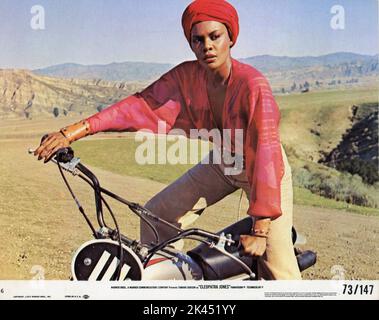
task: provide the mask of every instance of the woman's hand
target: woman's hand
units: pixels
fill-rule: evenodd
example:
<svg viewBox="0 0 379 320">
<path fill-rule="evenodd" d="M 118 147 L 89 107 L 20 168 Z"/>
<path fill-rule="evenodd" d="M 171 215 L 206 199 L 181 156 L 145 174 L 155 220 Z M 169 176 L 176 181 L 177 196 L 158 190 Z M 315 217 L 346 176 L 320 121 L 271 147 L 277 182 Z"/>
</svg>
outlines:
<svg viewBox="0 0 379 320">
<path fill-rule="evenodd" d="M 45 158 L 44 163 L 48 162 L 51 158 L 59 149 L 67 147 L 73 142 L 82 138 L 90 134 L 90 123 L 86 120 L 82 120 L 78 122 L 63 128 L 58 132 L 51 133 L 44 137 L 42 139 L 40 146 L 35 150 L 34 155 L 37 156 L 38 154 L 38 160 Z"/>
<path fill-rule="evenodd" d="M 62 148 L 67 147 L 71 144 L 70 143 L 69 139 L 64 136 L 61 132 L 53 132 L 42 138 L 40 146 L 34 151 L 34 155 L 38 157 L 38 161 L 45 157 L 44 163 L 48 162 L 54 155 L 58 150 Z"/>
<path fill-rule="evenodd" d="M 266 250 L 267 240 L 265 237 L 259 237 L 251 235 L 241 235 L 240 238 L 240 242 L 242 245 L 244 249 L 244 254 L 249 255 L 251 255 L 256 257 L 260 257 L 264 254 Z"/>
<path fill-rule="evenodd" d="M 251 235 L 240 235 L 240 242 L 244 248 L 244 252 L 246 255 L 249 254 L 253 256 L 260 257 L 265 253 L 267 244 L 267 238 L 268 238 L 271 221 L 271 218 L 262 218 L 256 217 L 253 221 L 253 226 L 251 231 Z"/>
</svg>

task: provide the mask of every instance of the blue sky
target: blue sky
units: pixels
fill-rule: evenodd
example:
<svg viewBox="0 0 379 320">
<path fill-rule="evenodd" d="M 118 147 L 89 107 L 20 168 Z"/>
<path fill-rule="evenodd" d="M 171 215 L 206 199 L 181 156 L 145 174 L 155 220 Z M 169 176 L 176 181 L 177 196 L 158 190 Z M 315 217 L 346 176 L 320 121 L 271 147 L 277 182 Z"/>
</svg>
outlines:
<svg viewBox="0 0 379 320">
<path fill-rule="evenodd" d="M 113 62 L 132 61 L 164 62 L 175 63 L 194 58 L 184 37 L 181 26 L 181 14 L 191 0 L 27 0 L 0 0 L 0 68 L 27 68 L 31 69 L 69 62 L 88 64 L 104 64 Z M 232 52 L 234 57 L 239 58 L 264 54 L 293 56 L 318 55 L 341 51 L 345 51 L 372 55 L 378 53 L 378 0 L 372 0 L 229 0 L 237 8 L 240 18 L 240 36 Z M 33 15 L 30 11 L 33 5 L 41 5 L 45 11 L 45 30 L 33 30 L 30 25 Z M 345 30 L 333 30 L 330 25 L 333 15 L 330 11 L 333 5 L 341 5 L 345 11 Z"/>
</svg>

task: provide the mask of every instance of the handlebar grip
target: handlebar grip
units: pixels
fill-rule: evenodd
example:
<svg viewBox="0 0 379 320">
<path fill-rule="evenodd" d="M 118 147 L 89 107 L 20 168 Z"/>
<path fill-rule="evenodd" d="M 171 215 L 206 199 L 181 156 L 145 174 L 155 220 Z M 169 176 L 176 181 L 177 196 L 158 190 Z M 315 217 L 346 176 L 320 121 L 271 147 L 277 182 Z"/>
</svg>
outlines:
<svg viewBox="0 0 379 320">
<path fill-rule="evenodd" d="M 66 147 L 58 150 L 56 153 L 55 159 L 57 162 L 66 163 L 70 162 L 73 158 L 74 156 L 74 152 L 72 148 L 70 147 Z"/>
</svg>

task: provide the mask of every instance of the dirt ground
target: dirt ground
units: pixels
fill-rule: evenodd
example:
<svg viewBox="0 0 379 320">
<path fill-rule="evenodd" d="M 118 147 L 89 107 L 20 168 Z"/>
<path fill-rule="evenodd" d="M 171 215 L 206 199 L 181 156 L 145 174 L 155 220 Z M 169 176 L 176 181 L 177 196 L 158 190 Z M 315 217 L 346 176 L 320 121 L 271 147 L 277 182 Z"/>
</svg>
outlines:
<svg viewBox="0 0 379 320">
<path fill-rule="evenodd" d="M 63 124 L 61 119 L 44 122 L 10 121 L 0 123 L 0 204 L 0 260 L 0 279 L 29 279 L 41 277 L 48 279 L 69 279 L 71 258 L 77 248 L 85 241 L 91 239 L 91 234 L 64 185 L 57 169 L 52 163 L 45 165 L 26 153 L 27 149 L 38 144 L 42 126 L 47 131 L 53 128 L 58 128 Z M 379 248 L 378 244 L 379 218 L 360 215 L 343 211 L 302 206 L 295 206 L 294 221 L 296 228 L 306 239 L 306 243 L 301 245 L 301 249 L 312 249 L 318 253 L 318 261 L 316 265 L 303 273 L 304 279 L 329 279 L 340 276 L 350 279 L 379 279 Z M 165 186 L 163 184 L 139 178 L 122 176 L 96 168 L 92 168 L 104 186 L 130 200 L 143 203 Z M 237 220 L 238 196 L 231 195 L 210 208 L 196 221 L 195 225 L 209 230 L 216 231 Z M 115 203 L 114 208 L 123 232 L 133 237 L 137 237 L 138 221 L 126 208 Z M 94 209 L 92 193 L 78 178 L 68 177 L 87 213 L 93 218 Z M 245 202 L 242 209 L 242 216 L 246 206 Z"/>
</svg>

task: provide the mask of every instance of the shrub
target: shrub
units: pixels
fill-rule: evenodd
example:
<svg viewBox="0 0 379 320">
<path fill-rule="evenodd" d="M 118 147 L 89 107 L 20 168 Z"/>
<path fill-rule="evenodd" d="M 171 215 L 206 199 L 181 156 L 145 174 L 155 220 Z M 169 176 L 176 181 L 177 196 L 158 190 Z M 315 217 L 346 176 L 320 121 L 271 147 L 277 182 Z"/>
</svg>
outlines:
<svg viewBox="0 0 379 320">
<path fill-rule="evenodd" d="M 348 172 L 354 175 L 357 174 L 362 177 L 363 181 L 368 184 L 372 185 L 379 180 L 379 175 L 377 166 L 374 161 L 367 161 L 357 158 L 353 158 L 355 159 L 350 159 L 342 161 L 337 163 L 336 168 L 337 170 L 342 171 Z"/>
<path fill-rule="evenodd" d="M 333 174 L 329 172 L 317 171 L 313 172 L 305 167 L 293 170 L 293 178 L 295 186 L 302 187 L 307 189 L 314 193 L 324 197 L 357 205 L 378 208 L 379 206 L 379 199 L 377 195 L 379 190 L 379 183 L 377 183 L 373 186 L 365 184 L 363 178 L 356 174 L 353 175 L 347 172 L 335 173 Z"/>
<path fill-rule="evenodd" d="M 53 115 L 56 117 L 60 116 L 59 115 L 59 108 L 55 107 L 53 109 Z"/>
</svg>

